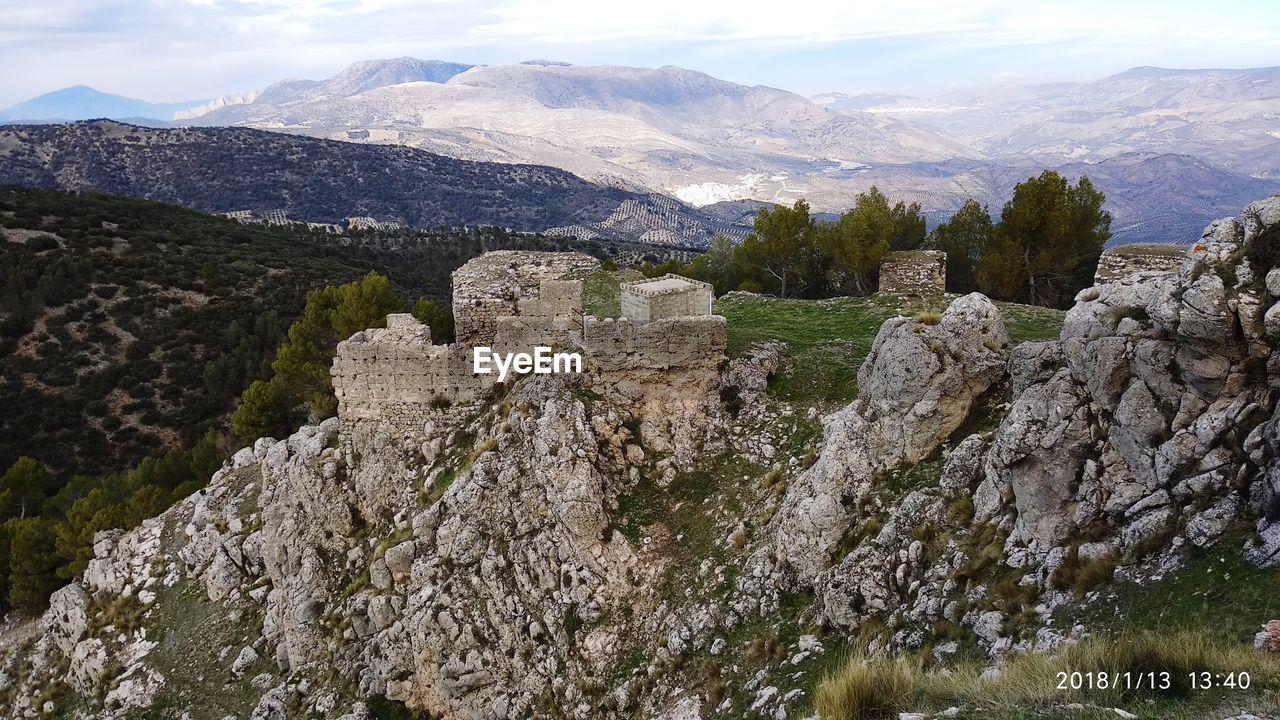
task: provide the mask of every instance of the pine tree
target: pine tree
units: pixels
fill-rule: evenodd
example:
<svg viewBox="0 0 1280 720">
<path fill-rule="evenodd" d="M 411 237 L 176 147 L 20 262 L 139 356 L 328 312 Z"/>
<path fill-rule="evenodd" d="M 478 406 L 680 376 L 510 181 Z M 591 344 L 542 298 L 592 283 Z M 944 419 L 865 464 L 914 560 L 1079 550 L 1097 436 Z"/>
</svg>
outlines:
<svg viewBox="0 0 1280 720">
<path fill-rule="evenodd" d="M 448 305 L 439 305 L 433 301 L 424 298 L 419 300 L 410 312 L 415 318 L 429 327 L 433 343 L 440 344 L 453 343 L 455 334 L 454 319 L 451 309 Z"/>
<path fill-rule="evenodd" d="M 978 287 L 994 297 L 1056 307 L 1071 298 L 1091 273 L 1110 234 L 1111 215 L 1101 209 L 1106 196 L 1094 189 L 1088 177 L 1082 177 L 1074 186 L 1053 170 L 1015 186 L 1013 198 L 1004 206 L 994 238 L 984 252 L 978 273 Z"/>
<path fill-rule="evenodd" d="M 947 259 L 946 282 L 948 292 L 967 293 L 974 290 L 977 270 L 986 248 L 994 239 L 995 229 L 987 209 L 974 200 L 968 200 L 947 222 L 935 228 L 930 238 L 930 247 L 946 253 Z"/>
<path fill-rule="evenodd" d="M 7 524 L 9 528 L 10 546 L 9 550 L 10 572 L 9 604 L 15 611 L 28 615 L 35 615 L 47 608 L 50 594 L 63 584 L 57 576 L 58 557 L 52 552 L 55 538 L 50 521 L 37 517 L 11 519 Z"/>
<path fill-rule="evenodd" d="M 313 414 L 319 417 L 331 416 L 337 408 L 331 384 L 330 371 L 337 344 L 359 330 L 385 326 L 385 315 L 402 310 L 403 303 L 390 287 L 387 277 L 374 273 L 370 273 L 360 280 L 337 287 L 328 287 L 308 293 L 303 317 L 291 326 L 272 366 L 275 373 L 273 381 L 282 384 L 275 390 L 287 392 L 310 406 Z"/>
<path fill-rule="evenodd" d="M 754 222 L 754 231 L 744 241 L 738 253 L 754 281 L 761 287 L 773 289 L 783 298 L 800 294 L 814 286 L 820 275 L 821 256 L 817 248 L 817 227 L 810 215 L 809 204 L 799 199 L 791 208 L 780 206 L 761 209 Z"/>
<path fill-rule="evenodd" d="M 0 521 L 12 517 L 23 518 L 40 514 L 44 502 L 55 490 L 55 478 L 41 462 L 29 457 L 20 457 L 0 478 Z"/>
<path fill-rule="evenodd" d="M 299 403 L 298 396 L 289 390 L 278 377 L 268 381 L 256 380 L 243 394 L 239 405 L 231 416 L 232 431 L 242 443 L 249 444 L 262 437 L 286 437 L 303 418 L 298 411 Z"/>
<path fill-rule="evenodd" d="M 828 227 L 824 235 L 823 249 L 831 259 L 835 270 L 842 272 L 853 285 L 855 293 L 864 295 L 874 291 L 876 283 L 876 273 L 885 254 L 892 249 L 892 244 L 898 236 L 898 226 L 887 199 L 877 187 L 873 186 L 870 190 L 857 196 L 853 207 L 842 215 L 837 223 Z"/>
</svg>

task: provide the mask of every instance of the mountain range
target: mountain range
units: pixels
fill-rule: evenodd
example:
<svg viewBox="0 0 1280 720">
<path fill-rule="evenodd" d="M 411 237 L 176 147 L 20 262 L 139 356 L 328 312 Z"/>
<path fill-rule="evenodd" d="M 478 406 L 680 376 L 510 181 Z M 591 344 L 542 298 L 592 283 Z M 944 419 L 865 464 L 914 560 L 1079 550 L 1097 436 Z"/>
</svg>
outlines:
<svg viewBox="0 0 1280 720">
<path fill-rule="evenodd" d="M 359 62 L 326 80 L 288 80 L 174 111 L 167 122 L 182 126 L 249 127 L 373 145 L 403 145 L 463 160 L 542 165 L 563 169 L 593 183 L 643 194 L 659 193 L 696 207 L 727 201 L 791 202 L 804 197 L 817 211 L 840 212 L 874 183 L 895 199 L 919 202 L 932 222 L 941 221 L 970 197 L 998 210 L 1015 184 L 1046 169 L 1090 177 L 1107 194 L 1117 242 L 1186 240 L 1212 219 L 1280 188 L 1280 68 L 1237 70 L 1172 70 L 1139 67 L 1095 82 L 995 86 L 958 90 L 930 99 L 894 94 L 855 95 L 827 93 L 809 98 L 770 87 L 740 85 L 682 68 L 589 67 L 542 61 L 484 66 L 400 58 Z"/>
<path fill-rule="evenodd" d="M 180 112 L 206 104 L 207 99 L 173 103 L 155 103 L 103 92 L 82 85 L 78 85 L 47 93 L 0 110 L 0 122 L 25 122 L 37 121 L 46 122 L 71 121 L 98 118 L 131 119 L 161 121 L 173 119 Z"/>
<path fill-rule="evenodd" d="M 0 126 L 0 184 L 89 191 L 168 202 L 207 212 L 249 210 L 259 215 L 280 209 L 292 220 L 339 224 L 346 217 L 365 216 L 418 228 L 484 225 L 589 239 L 596 237 L 690 247 L 705 246 L 715 234 L 744 235 L 739 212 L 717 213 L 687 207 L 666 197 L 589 183 L 563 170 L 543 166 L 465 161 L 402 146 L 347 143 L 246 128 L 150 128 L 103 120 L 66 124 Z"/>
</svg>

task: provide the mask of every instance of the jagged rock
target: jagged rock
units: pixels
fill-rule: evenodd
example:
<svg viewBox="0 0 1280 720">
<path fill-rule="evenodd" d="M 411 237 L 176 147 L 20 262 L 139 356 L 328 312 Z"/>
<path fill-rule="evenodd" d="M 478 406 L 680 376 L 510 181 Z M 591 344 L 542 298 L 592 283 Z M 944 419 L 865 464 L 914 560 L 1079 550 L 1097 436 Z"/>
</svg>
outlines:
<svg viewBox="0 0 1280 720">
<path fill-rule="evenodd" d="M 871 350 L 858 375 L 859 397 L 864 417 L 873 422 L 880 420 L 871 439 L 892 457 L 908 462 L 920 461 L 962 422 L 973 400 L 1003 374 L 1007 357 L 1008 336 L 998 310 L 985 296 L 975 293 L 954 300 L 935 327 L 903 318 L 889 321 L 880 330 Z"/>
<path fill-rule="evenodd" d="M 1009 540 L 1011 545 L 1022 545 L 1036 552 L 1046 551 L 1070 532 L 1075 501 L 1072 488 L 1081 477 L 1094 440 L 1093 417 L 1087 401 L 1089 391 L 1073 379 L 1069 370 L 1062 369 L 1046 382 L 1029 387 L 1012 405 L 988 453 L 985 480 L 999 496 L 1012 496 L 1017 518 Z M 979 514 L 976 519 L 984 520 L 990 517 Z"/>
<path fill-rule="evenodd" d="M 47 637 L 51 638 L 63 654 L 70 654 L 80 641 L 88 627 L 88 612 L 91 600 L 89 596 L 79 584 L 70 584 L 56 591 L 51 595 L 49 609 L 42 618 L 43 629 Z"/>
<path fill-rule="evenodd" d="M 70 654 L 70 663 L 67 675 L 67 680 L 70 685 L 79 692 L 86 694 L 93 692 L 99 686 L 108 661 L 104 643 L 99 638 L 89 638 L 77 643 Z"/>
<path fill-rule="evenodd" d="M 1236 341 L 1237 327 L 1234 314 L 1228 304 L 1228 293 L 1221 278 L 1216 273 L 1208 272 L 1199 276 L 1183 293 L 1178 333 L 1183 337 L 1204 341 L 1215 347 L 1228 347 Z"/>
<path fill-rule="evenodd" d="M 1273 268 L 1266 273 L 1265 280 L 1265 285 L 1268 292 L 1273 298 L 1280 298 L 1280 268 Z"/>
<path fill-rule="evenodd" d="M 413 539 L 391 547 L 387 549 L 383 558 L 387 569 L 394 575 L 407 575 L 411 569 L 415 555 L 415 545 Z"/>
<path fill-rule="evenodd" d="M 108 707 L 117 708 L 124 711 L 151 706 L 159 692 L 165 686 L 165 678 L 153 669 L 137 666 L 133 666 L 117 679 L 114 687 L 106 694 L 105 703 Z"/>
<path fill-rule="evenodd" d="M 1237 496 L 1229 495 L 1220 500 L 1213 506 L 1195 515 L 1188 521 L 1184 534 L 1190 543 L 1198 547 L 1206 547 L 1217 541 L 1241 515 L 1241 502 Z"/>
<path fill-rule="evenodd" d="M 1271 620 L 1264 625 L 1262 631 L 1254 635 L 1254 647 L 1264 652 L 1273 653 L 1280 653 L 1280 620 Z"/>
<path fill-rule="evenodd" d="M 1252 241 L 1264 228 L 1280 224 L 1280 196 L 1272 196 L 1272 197 L 1257 201 L 1246 207 L 1243 213 L 1244 225 L 1243 239 L 1245 243 Z"/>
<path fill-rule="evenodd" d="M 997 308 L 985 297 L 976 293 L 955 300 L 935 326 L 901 317 L 884 323 L 859 374 L 859 400 L 825 419 L 823 444 L 818 459 L 788 491 L 773 524 L 776 529 L 775 552 L 784 559 L 784 565 L 801 584 L 812 583 L 851 524 L 850 508 L 857 508 L 870 486 L 871 475 L 901 463 L 922 460 L 963 422 L 974 400 L 1003 374 L 1006 361 L 1007 334 Z"/>
<path fill-rule="evenodd" d="M 1066 362 L 1061 341 L 1044 341 L 1042 342 L 1024 342 L 1014 347 L 1009 353 L 1008 371 L 1010 376 L 1013 396 L 1020 395 L 1029 385 L 1049 380 Z"/>
<path fill-rule="evenodd" d="M 971 490 L 978 478 L 988 446 L 980 435 L 971 435 L 965 439 L 951 451 L 939 480 L 939 488 L 946 497 L 957 497 L 963 494 L 970 494 Z"/>
<path fill-rule="evenodd" d="M 240 677 L 244 672 L 258 661 L 259 657 L 256 651 L 251 647 L 247 646 L 241 649 L 231 667 L 231 673 L 233 677 Z"/>
</svg>

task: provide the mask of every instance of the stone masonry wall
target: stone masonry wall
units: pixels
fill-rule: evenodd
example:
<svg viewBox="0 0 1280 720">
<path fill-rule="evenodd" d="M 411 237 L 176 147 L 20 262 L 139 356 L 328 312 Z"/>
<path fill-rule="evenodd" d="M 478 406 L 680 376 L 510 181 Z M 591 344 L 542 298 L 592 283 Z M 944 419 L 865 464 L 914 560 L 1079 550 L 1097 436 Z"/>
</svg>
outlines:
<svg viewBox="0 0 1280 720">
<path fill-rule="evenodd" d="M 887 253 L 882 262 L 879 273 L 879 293 L 891 295 L 924 295 L 945 292 L 946 268 L 946 254 L 940 251 L 914 250 Z"/>
<path fill-rule="evenodd" d="M 1095 285 L 1127 278 L 1162 275 L 1177 272 L 1186 252 L 1186 247 L 1164 245 L 1128 245 L 1104 252 L 1100 257 L 1095 275 Z"/>
<path fill-rule="evenodd" d="M 388 315 L 388 328 L 361 331 L 338 345 L 331 373 L 340 417 L 345 427 L 361 422 L 379 422 L 388 424 L 407 436 L 416 434 L 432 410 L 441 411 L 449 404 L 472 402 L 482 397 L 494 383 L 494 377 L 472 373 L 470 348 L 460 345 L 432 345 L 429 328 L 406 314 Z"/>
<path fill-rule="evenodd" d="M 713 290 L 711 284 L 668 273 L 662 277 L 626 283 L 621 285 L 621 310 L 624 317 L 640 322 L 672 317 L 709 315 Z"/>
<path fill-rule="evenodd" d="M 584 254 L 571 252 L 559 253 L 516 251 L 495 251 L 471 260 L 453 273 L 452 278 L 456 336 L 458 341 L 482 345 L 491 344 L 499 317 L 542 313 L 540 308 L 531 312 L 532 304 L 537 302 L 543 281 L 558 281 L 575 272 L 598 268 L 598 261 Z M 553 287 L 552 303 L 561 308 L 573 299 L 562 294 L 563 288 Z"/>
<path fill-rule="evenodd" d="M 717 368 L 723 359 L 727 340 L 726 319 L 722 316 L 705 315 L 699 316 L 664 318 L 641 324 L 626 318 L 601 318 L 589 317 L 587 321 L 584 357 L 585 370 L 596 373 L 607 373 L 640 370 L 658 370 L 663 371 Z"/>
</svg>

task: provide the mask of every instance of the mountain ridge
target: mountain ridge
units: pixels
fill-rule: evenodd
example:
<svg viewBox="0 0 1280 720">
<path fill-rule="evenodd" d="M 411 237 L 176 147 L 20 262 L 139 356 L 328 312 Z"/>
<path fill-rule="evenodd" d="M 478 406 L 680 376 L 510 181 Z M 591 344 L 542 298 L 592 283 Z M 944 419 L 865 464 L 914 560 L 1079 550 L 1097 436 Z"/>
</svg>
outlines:
<svg viewBox="0 0 1280 720">
<path fill-rule="evenodd" d="M 334 224 L 352 216 L 370 216 L 416 228 L 471 225 L 489 225 L 531 232 L 556 231 L 585 238 L 591 236 L 662 244 L 705 246 L 716 232 L 743 233 L 745 229 L 663 197 L 592 184 L 564 170 L 537 165 L 482 163 L 460 160 L 402 146 L 351 143 L 245 128 L 154 129 L 107 121 L 69 124 L 0 127 L 0 184 L 92 191 L 168 202 L 207 212 L 251 211 L 261 214 L 280 209 L 293 219 Z"/>
<path fill-rule="evenodd" d="M 165 121 L 173 119 L 175 113 L 209 102 L 207 99 L 168 103 L 156 103 L 104 92 L 85 85 L 75 85 L 47 93 L 0 110 L 0 123 L 27 121 L 73 121 L 100 118 L 126 118 L 133 117 Z"/>
</svg>

